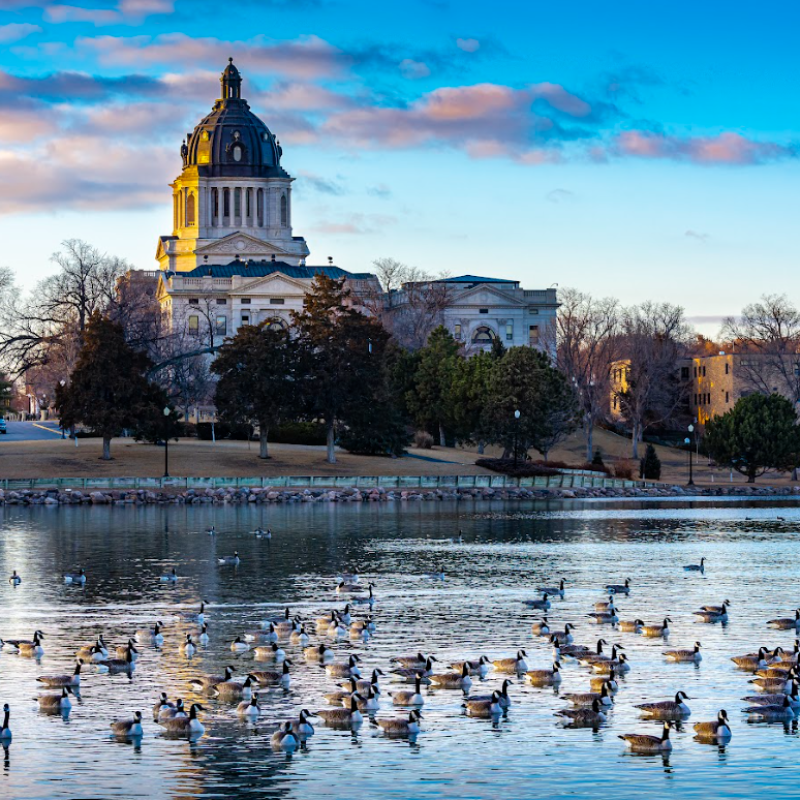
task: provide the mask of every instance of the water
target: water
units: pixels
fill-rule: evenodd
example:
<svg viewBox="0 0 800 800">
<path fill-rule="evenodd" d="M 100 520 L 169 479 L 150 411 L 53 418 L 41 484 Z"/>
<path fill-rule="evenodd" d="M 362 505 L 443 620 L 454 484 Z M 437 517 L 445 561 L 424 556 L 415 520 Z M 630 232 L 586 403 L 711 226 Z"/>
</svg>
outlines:
<svg viewBox="0 0 800 800">
<path fill-rule="evenodd" d="M 670 791 L 685 797 L 753 797 L 766 790 L 781 797 L 795 794 L 800 743 L 796 726 L 748 724 L 743 718 L 741 697 L 755 692 L 728 659 L 764 645 L 792 647 L 794 634 L 767 630 L 766 619 L 790 615 L 800 603 L 796 565 L 800 556 L 800 507 L 706 501 L 657 503 L 577 502 L 513 504 L 309 505 L 268 508 L 7 508 L 0 512 L 0 637 L 29 638 L 36 627 L 46 632 L 43 663 L 0 653 L 0 702 L 11 703 L 14 738 L 0 769 L 0 796 L 34 798 L 236 797 L 241 798 L 415 798 L 652 797 Z M 269 749 L 270 723 L 305 708 L 326 708 L 321 696 L 336 683 L 285 644 L 296 665 L 290 690 L 262 692 L 262 721 L 254 728 L 239 722 L 232 705 L 204 699 L 206 735 L 196 743 L 165 738 L 152 722 L 151 708 L 161 690 L 193 700 L 187 679 L 232 664 L 242 677 L 253 665 L 253 654 L 232 655 L 228 643 L 286 605 L 309 619 L 343 604 L 333 593 L 337 571 L 353 568 L 376 583 L 378 633 L 369 644 L 340 642 L 336 659 L 361 653 L 366 673 L 398 654 L 432 650 L 442 661 L 485 654 L 497 658 L 525 647 L 531 667 L 550 666 L 550 647 L 529 634 L 534 614 L 521 605 L 539 583 L 568 579 L 567 597 L 549 612 L 553 624 L 576 623 L 576 641 L 593 644 L 599 636 L 624 643 L 633 666 L 620 691 L 609 726 L 599 731 L 561 729 L 553 712 L 566 706 L 555 690 L 513 685 L 513 707 L 499 724 L 463 717 L 459 692 L 426 694 L 423 731 L 414 741 L 387 738 L 367 723 L 355 734 L 318 726 L 306 748 L 288 756 Z M 86 671 L 80 698 L 67 721 L 37 713 L 35 676 L 71 671 L 75 649 L 101 632 L 114 645 L 158 618 L 167 624 L 163 649 L 144 648 L 132 679 Z M 666 664 L 662 657 L 663 643 L 589 624 L 586 614 L 603 595 L 603 584 L 632 579 L 632 595 L 619 601 L 623 618 L 674 619 L 669 647 L 688 647 L 700 639 L 705 656 L 701 666 Z M 650 700 L 670 699 L 680 688 L 688 692 L 693 713 L 668 758 L 630 755 L 616 734 L 637 731 L 658 734 L 661 724 L 640 720 L 633 705 Z M 202 597 L 212 602 L 206 613 L 212 643 L 189 662 L 177 652 L 184 633 L 198 630 L 177 613 L 195 609 Z M 719 708 L 728 709 L 735 730 L 731 743 L 723 748 L 693 742 L 692 722 L 714 719 Z M 108 722 L 143 710 L 146 734 L 139 745 L 111 739 Z M 731 622 L 725 627 L 694 623 L 691 610 L 731 599 Z M 566 661 L 561 692 L 589 690 L 586 670 Z M 59 575 L 85 565 L 90 578 L 84 589 L 65 587 Z M 215 559 L 238 550 L 243 561 L 238 568 L 219 566 Z M 697 562 L 707 557 L 706 575 L 686 574 L 679 565 Z M 157 579 L 174 565 L 182 577 L 174 587 Z M 247 532 L 270 524 L 275 536 L 270 543 Z M 448 575 L 443 583 L 421 577 L 442 564 Z M 25 579 L 16 590 L 4 581 L 15 567 Z M 502 680 L 492 674 L 472 691 L 487 692 Z M 463 528 L 464 545 L 449 542 Z M 219 535 L 210 538 L 204 531 L 213 523 Z M 396 713 L 383 701 L 381 715 Z"/>
</svg>

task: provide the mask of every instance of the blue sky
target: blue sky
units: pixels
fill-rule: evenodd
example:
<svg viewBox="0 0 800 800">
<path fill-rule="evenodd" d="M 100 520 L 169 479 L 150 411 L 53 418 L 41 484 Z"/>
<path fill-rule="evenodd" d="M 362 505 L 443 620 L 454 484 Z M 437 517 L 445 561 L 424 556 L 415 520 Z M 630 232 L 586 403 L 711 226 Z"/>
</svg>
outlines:
<svg viewBox="0 0 800 800">
<path fill-rule="evenodd" d="M 171 227 L 169 182 L 178 174 L 180 140 L 209 109 L 217 95 L 219 73 L 231 55 L 245 76 L 244 96 L 282 141 L 284 165 L 295 177 L 294 232 L 307 238 L 315 264 L 330 256 L 342 267 L 363 272 L 375 258 L 389 255 L 433 272 L 472 273 L 518 279 L 527 287 L 574 286 L 628 303 L 655 298 L 681 303 L 691 317 L 730 315 L 764 292 L 798 293 L 796 226 L 800 180 L 800 105 L 796 86 L 798 7 L 790 3 L 505 2 L 426 0 L 379 4 L 352 0 L 96 0 L 0 0 L 0 205 L 1 263 L 13 267 L 27 286 L 52 270 L 47 258 L 68 237 L 83 238 L 144 268 L 152 268 L 157 238 Z"/>
</svg>

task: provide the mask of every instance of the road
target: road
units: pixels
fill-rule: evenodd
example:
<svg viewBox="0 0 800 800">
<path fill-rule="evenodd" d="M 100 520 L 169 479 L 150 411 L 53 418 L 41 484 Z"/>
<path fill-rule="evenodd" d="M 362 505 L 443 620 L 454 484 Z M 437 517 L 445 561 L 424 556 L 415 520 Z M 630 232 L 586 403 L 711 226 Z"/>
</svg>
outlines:
<svg viewBox="0 0 800 800">
<path fill-rule="evenodd" d="M 29 441 L 53 439 L 61 436 L 61 432 L 56 422 L 21 422 L 7 421 L 7 429 L 8 431 L 6 435 L 0 435 L 0 447 L 7 441 Z"/>
</svg>

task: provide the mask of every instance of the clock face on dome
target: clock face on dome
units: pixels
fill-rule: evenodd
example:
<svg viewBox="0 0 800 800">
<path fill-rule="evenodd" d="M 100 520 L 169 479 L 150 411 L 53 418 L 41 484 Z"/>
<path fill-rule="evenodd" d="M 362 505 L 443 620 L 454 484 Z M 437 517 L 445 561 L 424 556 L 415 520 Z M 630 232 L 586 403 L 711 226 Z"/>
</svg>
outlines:
<svg viewBox="0 0 800 800">
<path fill-rule="evenodd" d="M 242 154 L 242 149 L 241 145 L 236 144 L 232 149 L 232 154 L 234 161 L 239 162 L 241 161 L 243 153 Z"/>
</svg>

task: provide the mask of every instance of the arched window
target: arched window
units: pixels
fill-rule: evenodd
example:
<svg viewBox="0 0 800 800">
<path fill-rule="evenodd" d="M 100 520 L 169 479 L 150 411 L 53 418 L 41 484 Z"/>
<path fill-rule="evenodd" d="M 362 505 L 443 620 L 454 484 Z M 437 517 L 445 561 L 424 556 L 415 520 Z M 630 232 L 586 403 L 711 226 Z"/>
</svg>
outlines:
<svg viewBox="0 0 800 800">
<path fill-rule="evenodd" d="M 223 216 L 228 217 L 230 216 L 230 188 L 223 188 Z"/>
<path fill-rule="evenodd" d="M 211 193 L 212 199 L 212 216 L 216 219 L 219 215 L 219 192 L 217 188 L 213 188 Z"/>
<path fill-rule="evenodd" d="M 473 344 L 490 344 L 495 337 L 494 332 L 489 328 L 485 326 L 481 326 L 475 330 L 472 340 Z"/>
<path fill-rule="evenodd" d="M 278 317 L 276 317 L 271 320 L 267 326 L 268 330 L 282 331 L 286 331 L 288 327 L 285 321 Z"/>
<path fill-rule="evenodd" d="M 281 218 L 281 225 L 286 227 L 287 223 L 287 199 L 285 193 L 281 197 L 281 212 L 280 210 Z"/>
<path fill-rule="evenodd" d="M 195 225 L 195 197 L 193 193 L 190 193 L 188 196 L 186 206 L 186 223 L 189 227 Z"/>
</svg>

